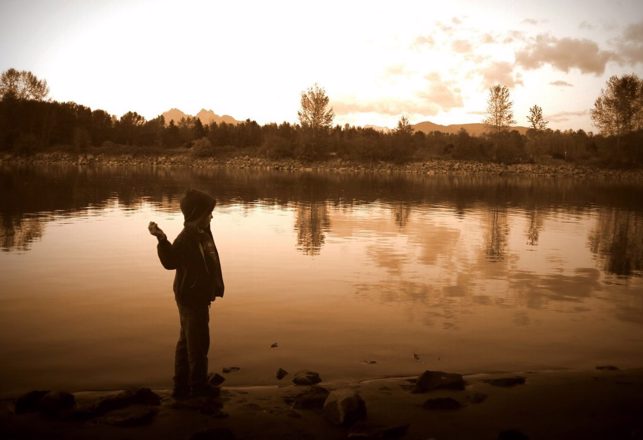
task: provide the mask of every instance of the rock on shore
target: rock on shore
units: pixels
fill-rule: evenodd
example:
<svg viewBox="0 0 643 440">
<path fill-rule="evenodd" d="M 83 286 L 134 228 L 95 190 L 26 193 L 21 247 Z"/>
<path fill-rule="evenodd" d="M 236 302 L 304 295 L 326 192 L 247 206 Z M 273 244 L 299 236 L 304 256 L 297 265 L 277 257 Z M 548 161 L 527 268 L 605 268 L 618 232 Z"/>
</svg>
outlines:
<svg viewBox="0 0 643 440">
<path fill-rule="evenodd" d="M 537 163 L 513 164 L 506 164 L 445 159 L 437 159 L 401 164 L 385 162 L 357 162 L 341 159 L 335 159 L 310 163 L 292 159 L 276 160 L 244 155 L 224 158 L 206 157 L 207 158 L 193 157 L 189 153 L 160 155 L 95 153 L 77 154 L 62 152 L 37 153 L 29 156 L 19 156 L 8 154 L 0 155 L 0 165 L 61 165 L 87 167 L 110 167 L 119 166 L 164 168 L 187 167 L 199 169 L 218 168 L 257 170 L 289 172 L 312 172 L 354 174 L 363 174 L 374 173 L 378 174 L 439 175 L 517 175 L 551 177 L 564 176 L 589 179 L 598 178 L 612 178 L 636 182 L 643 182 L 643 170 L 608 169 L 568 163 L 541 164 Z"/>
</svg>

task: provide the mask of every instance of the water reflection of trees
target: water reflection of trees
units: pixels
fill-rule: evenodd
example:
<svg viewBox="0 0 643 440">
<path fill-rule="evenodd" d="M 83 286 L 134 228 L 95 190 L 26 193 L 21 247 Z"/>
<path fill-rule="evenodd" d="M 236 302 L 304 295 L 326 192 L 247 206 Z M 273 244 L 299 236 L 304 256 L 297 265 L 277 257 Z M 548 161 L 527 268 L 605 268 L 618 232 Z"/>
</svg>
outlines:
<svg viewBox="0 0 643 440">
<path fill-rule="evenodd" d="M 526 235 L 527 241 L 528 246 L 536 246 L 538 243 L 540 233 L 543 228 L 544 221 L 545 215 L 541 210 L 532 208 L 528 211 L 527 215 L 529 223 L 527 229 Z"/>
<path fill-rule="evenodd" d="M 297 232 L 297 248 L 307 255 L 318 255 L 324 242 L 325 232 L 329 231 L 331 223 L 327 206 L 325 202 L 314 202 L 310 203 L 301 203 L 297 205 L 295 224 L 295 229 Z"/>
<path fill-rule="evenodd" d="M 0 246 L 3 251 L 16 250 L 25 251 L 29 249 L 32 242 L 42 237 L 43 227 L 42 221 L 38 218 L 30 218 L 14 219 L 3 217 L 2 228 L 0 228 Z"/>
<path fill-rule="evenodd" d="M 399 202 L 393 204 L 391 208 L 393 213 L 395 223 L 399 228 L 401 230 L 405 228 L 409 220 L 411 211 L 411 205 L 407 202 L 408 203 L 403 202 Z"/>
<path fill-rule="evenodd" d="M 485 251 L 487 259 L 491 261 L 500 261 L 504 259 L 507 243 L 507 238 L 509 231 L 506 209 L 493 208 L 487 212 L 487 221 L 485 227 Z"/>
<path fill-rule="evenodd" d="M 611 273 L 622 276 L 630 276 L 636 273 L 640 274 L 643 263 L 643 218 L 636 212 L 613 209 L 602 209 L 598 215 L 596 226 L 589 239 L 591 249 L 604 263 L 605 270 Z"/>
</svg>

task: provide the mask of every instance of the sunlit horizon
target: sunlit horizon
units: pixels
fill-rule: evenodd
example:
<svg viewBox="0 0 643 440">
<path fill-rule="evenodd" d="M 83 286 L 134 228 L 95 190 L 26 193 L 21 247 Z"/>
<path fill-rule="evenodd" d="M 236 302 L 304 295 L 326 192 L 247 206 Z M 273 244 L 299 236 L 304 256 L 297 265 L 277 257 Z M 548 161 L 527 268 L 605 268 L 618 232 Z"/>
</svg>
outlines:
<svg viewBox="0 0 643 440">
<path fill-rule="evenodd" d="M 499 0 L 481 3 L 461 1 L 442 3 L 413 1 L 357 3 L 264 2 L 244 1 L 227 3 L 188 1 L 178 5 L 170 1 L 64 1 L 4 1 L 0 6 L 6 24 L 0 31 L 0 69 L 29 70 L 49 83 L 51 100 L 71 101 L 118 116 L 133 110 L 149 120 L 174 107 L 193 116 L 203 108 L 241 120 L 252 119 L 261 124 L 297 121 L 300 93 L 316 82 L 326 90 L 336 114 L 335 124 L 394 126 L 403 114 L 413 123 L 428 121 L 444 125 L 483 122 L 489 86 L 499 83 L 510 88 L 516 125 L 526 126 L 529 106 L 540 105 L 551 129 L 598 131 L 591 123 L 590 109 L 610 76 L 633 73 L 643 77 L 643 13 L 637 1 L 507 2 Z"/>
</svg>

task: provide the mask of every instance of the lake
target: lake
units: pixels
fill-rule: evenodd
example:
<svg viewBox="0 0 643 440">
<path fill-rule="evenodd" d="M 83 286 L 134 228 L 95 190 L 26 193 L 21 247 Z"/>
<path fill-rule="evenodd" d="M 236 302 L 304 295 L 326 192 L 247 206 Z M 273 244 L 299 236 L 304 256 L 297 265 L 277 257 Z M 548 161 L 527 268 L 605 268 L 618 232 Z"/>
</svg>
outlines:
<svg viewBox="0 0 643 440">
<path fill-rule="evenodd" d="M 202 189 L 217 198 L 212 227 L 222 262 L 226 293 L 211 306 L 210 371 L 237 365 L 242 370 L 227 375 L 226 385 L 277 384 L 276 369 L 313 369 L 327 380 L 418 374 L 429 368 L 463 373 L 571 368 L 591 369 L 603 363 L 635 368 L 643 365 L 643 187 L 615 181 L 493 176 L 425 176 L 319 174 L 314 172 L 286 173 L 251 170 L 205 170 L 122 167 L 5 167 L 0 168 L 0 360 L 0 395 L 35 389 L 110 389 L 134 384 L 170 388 L 179 324 L 171 287 L 174 272 L 162 269 L 156 254 L 156 240 L 147 233 L 147 222 L 156 221 L 172 241 L 183 226 L 178 202 L 187 188 Z"/>
</svg>

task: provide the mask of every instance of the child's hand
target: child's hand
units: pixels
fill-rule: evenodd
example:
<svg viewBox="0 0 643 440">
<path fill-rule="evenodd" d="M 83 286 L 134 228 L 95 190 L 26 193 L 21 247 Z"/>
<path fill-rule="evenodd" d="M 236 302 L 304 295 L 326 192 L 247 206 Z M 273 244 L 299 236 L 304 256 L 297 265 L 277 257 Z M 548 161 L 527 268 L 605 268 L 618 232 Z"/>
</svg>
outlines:
<svg viewBox="0 0 643 440">
<path fill-rule="evenodd" d="M 148 229 L 151 235 L 155 236 L 159 239 L 166 239 L 166 235 L 165 234 L 158 226 L 155 222 L 150 222 L 148 226 Z"/>
</svg>

